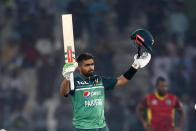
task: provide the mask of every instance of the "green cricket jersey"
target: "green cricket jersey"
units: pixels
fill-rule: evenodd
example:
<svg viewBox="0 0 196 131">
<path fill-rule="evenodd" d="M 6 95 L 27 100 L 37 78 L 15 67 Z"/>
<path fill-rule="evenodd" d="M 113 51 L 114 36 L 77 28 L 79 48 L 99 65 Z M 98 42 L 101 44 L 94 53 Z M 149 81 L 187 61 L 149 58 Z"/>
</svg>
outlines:
<svg viewBox="0 0 196 131">
<path fill-rule="evenodd" d="M 107 90 L 113 89 L 117 81 L 117 79 L 112 78 L 108 78 L 100 76 L 94 76 L 89 80 L 80 75 L 79 75 L 74 78 L 75 89 L 75 93 L 72 96 L 72 100 L 74 111 L 73 124 L 75 128 L 82 129 L 89 129 L 102 128 L 106 126 L 105 118 L 104 113 L 105 95 L 104 91 Z"/>
</svg>

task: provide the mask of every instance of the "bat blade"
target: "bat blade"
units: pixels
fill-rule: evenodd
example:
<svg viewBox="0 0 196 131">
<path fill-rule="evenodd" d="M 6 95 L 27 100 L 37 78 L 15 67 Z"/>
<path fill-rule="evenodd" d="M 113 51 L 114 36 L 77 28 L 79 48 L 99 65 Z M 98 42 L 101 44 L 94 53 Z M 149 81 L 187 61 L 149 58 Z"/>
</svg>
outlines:
<svg viewBox="0 0 196 131">
<path fill-rule="evenodd" d="M 64 45 L 64 49 L 65 63 L 68 63 L 75 62 L 75 53 L 74 40 L 73 31 L 72 18 L 72 14 L 63 14 L 62 17 L 62 21 L 63 35 Z M 73 72 L 70 76 L 70 82 L 71 92 L 73 92 L 75 87 L 74 86 L 74 79 Z"/>
<path fill-rule="evenodd" d="M 73 30 L 72 19 L 72 15 L 70 14 L 63 14 L 62 17 L 62 21 L 63 33 L 64 47 L 65 63 L 75 62 L 75 52 L 74 41 Z"/>
</svg>

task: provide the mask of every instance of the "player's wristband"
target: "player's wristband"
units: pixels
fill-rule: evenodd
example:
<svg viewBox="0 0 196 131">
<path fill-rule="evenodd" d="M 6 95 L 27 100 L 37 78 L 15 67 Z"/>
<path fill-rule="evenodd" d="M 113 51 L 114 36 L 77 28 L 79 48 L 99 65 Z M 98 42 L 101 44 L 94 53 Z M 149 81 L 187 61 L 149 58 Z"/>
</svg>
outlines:
<svg viewBox="0 0 196 131">
<path fill-rule="evenodd" d="M 137 71 L 137 69 L 132 68 L 134 67 L 129 67 L 131 68 L 126 72 L 122 75 L 126 78 L 126 79 L 131 80 L 131 79 Z"/>
</svg>

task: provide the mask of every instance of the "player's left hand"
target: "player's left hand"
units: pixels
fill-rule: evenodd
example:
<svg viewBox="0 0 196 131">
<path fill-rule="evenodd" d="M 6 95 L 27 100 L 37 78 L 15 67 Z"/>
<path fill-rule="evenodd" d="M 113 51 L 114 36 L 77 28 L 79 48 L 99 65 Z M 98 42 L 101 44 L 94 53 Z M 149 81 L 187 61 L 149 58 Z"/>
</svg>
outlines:
<svg viewBox="0 0 196 131">
<path fill-rule="evenodd" d="M 143 52 L 141 56 L 138 58 L 138 54 L 137 53 L 134 57 L 134 61 L 132 65 L 133 68 L 137 69 L 145 67 L 149 62 L 151 59 L 151 54 L 147 52 Z"/>
<path fill-rule="evenodd" d="M 63 69 L 62 74 L 64 77 L 65 78 L 68 80 L 70 80 L 70 75 L 75 71 L 78 66 L 78 63 L 76 62 L 72 63 L 68 63 L 64 65 Z"/>
</svg>

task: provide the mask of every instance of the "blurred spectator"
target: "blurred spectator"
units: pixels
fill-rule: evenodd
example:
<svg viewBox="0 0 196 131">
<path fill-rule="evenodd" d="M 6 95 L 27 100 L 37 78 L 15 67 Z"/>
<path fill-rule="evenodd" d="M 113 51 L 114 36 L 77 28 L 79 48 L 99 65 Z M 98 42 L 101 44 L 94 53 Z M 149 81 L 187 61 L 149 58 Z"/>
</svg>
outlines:
<svg viewBox="0 0 196 131">
<path fill-rule="evenodd" d="M 26 97 L 27 97 L 24 93 L 17 88 L 12 88 L 9 95 L 8 94 L 7 103 L 8 107 L 9 105 L 10 113 L 14 113 L 20 111 L 22 111 L 24 107 L 26 101 Z"/>
<path fill-rule="evenodd" d="M 42 97 L 37 97 L 37 102 L 32 111 L 31 118 L 32 116 L 32 125 L 35 131 L 47 131 L 48 129 L 47 120 L 48 108 L 44 102 L 44 99 L 40 98 Z"/>
<path fill-rule="evenodd" d="M 153 1 L 148 2 L 147 17 L 148 15 L 148 27 L 150 31 L 153 35 L 154 37 L 155 35 L 155 41 L 165 32 L 164 23 L 165 22 L 164 19 L 165 19 L 164 8 L 166 3 L 165 3 L 162 1 L 158 1 L 156 2 L 152 0 Z"/>
<path fill-rule="evenodd" d="M 35 47 L 38 52 L 39 52 L 40 56 L 49 55 L 53 55 L 54 51 L 53 53 L 53 46 L 51 40 L 47 38 L 40 38 L 42 39 L 38 39 L 36 42 Z"/>
<path fill-rule="evenodd" d="M 48 99 L 52 98 L 54 86 L 55 75 L 54 64 L 55 64 L 53 59 L 48 56 L 43 56 L 41 59 L 40 63 L 38 64 L 40 64 L 37 71 L 38 85 L 37 92 L 37 96 L 40 97 L 45 100 Z"/>
<path fill-rule="evenodd" d="M 21 111 L 17 113 L 10 117 L 13 117 L 10 119 L 12 119 L 10 123 L 11 123 L 9 128 L 7 128 L 11 131 L 26 131 L 30 129 L 30 122 L 29 117 L 25 115 L 22 111 Z"/>
<path fill-rule="evenodd" d="M 11 39 L 16 39 L 13 37 L 17 37 L 15 35 L 15 31 L 16 31 L 15 29 L 17 24 L 16 24 L 15 20 L 14 13 L 13 9 L 9 7 L 3 7 L 1 8 L 2 10 L 1 9 L 2 13 L 1 11 L 2 16 L 0 22 L 0 36 L 1 34 L 0 41 L 1 45 L 5 45 L 7 41 Z"/>
<path fill-rule="evenodd" d="M 65 98 L 60 98 L 60 102 L 56 109 L 55 113 L 55 117 L 57 121 L 57 127 L 56 125 L 57 129 L 56 127 L 57 130 L 55 131 L 65 131 L 65 130 L 69 131 L 73 130 L 72 121 L 72 116 L 73 118 L 71 111 L 72 113 L 72 106 L 71 99 Z M 63 105 L 66 104 L 66 106 Z"/>
<path fill-rule="evenodd" d="M 36 19 L 35 13 L 31 13 L 30 9 L 31 7 L 31 3 L 27 2 L 21 2 L 23 3 L 19 4 L 18 13 L 17 25 L 18 31 L 19 31 L 22 38 L 31 39 L 35 39 L 36 24 L 36 20 L 35 17 Z"/>
<path fill-rule="evenodd" d="M 1 66 L 0 64 L 1 69 L 3 72 L 7 72 L 12 71 L 13 68 L 14 70 L 14 67 L 19 67 L 21 66 L 23 61 L 22 60 L 22 55 L 21 57 L 19 50 L 20 52 L 20 46 L 17 42 L 17 41 L 12 40 L 8 40 L 6 44 L 5 45 L 1 47 L 1 52 L 0 50 L 1 55 L 0 56 L 1 60 L 0 62 Z"/>
<path fill-rule="evenodd" d="M 19 12 L 19 15 L 27 14 L 25 13 L 35 15 L 36 13 L 36 1 L 34 0 L 16 0 L 15 3 L 16 4 L 15 7 L 16 5 L 19 10 L 18 14 Z M 13 1 L 11 0 L 6 0 L 9 1 Z"/>
<path fill-rule="evenodd" d="M 123 32 L 124 30 L 129 24 L 131 12 L 131 9 L 133 5 L 132 3 L 135 1 L 129 0 L 122 0 L 124 1 L 120 0 L 117 0 L 116 4 L 114 8 L 115 8 L 115 11 L 117 15 L 117 22 L 118 30 L 119 32 Z"/>
<path fill-rule="evenodd" d="M 177 1 L 175 5 L 174 4 L 174 9 L 171 13 L 170 11 L 168 18 L 169 22 L 168 30 L 170 35 L 174 35 L 174 33 L 177 37 L 177 40 L 178 44 L 182 45 L 183 43 L 184 45 L 185 39 L 185 34 L 188 28 L 188 21 L 187 17 L 184 12 L 184 3 L 180 1 Z"/>
<path fill-rule="evenodd" d="M 172 87 L 171 89 L 177 96 L 182 97 L 183 93 L 184 95 L 188 93 L 189 88 L 188 88 L 190 85 L 190 72 L 191 74 L 193 67 L 192 69 L 193 65 L 192 62 L 189 56 L 186 56 L 186 50 L 184 48 L 180 48 L 179 50 L 178 48 L 178 56 L 174 59 L 172 64 L 173 66 L 172 71 L 171 69 L 170 75 L 172 83 L 171 87 Z"/>
<path fill-rule="evenodd" d="M 53 35 L 53 26 L 54 24 L 53 15 L 46 13 L 48 12 L 44 9 L 40 8 L 39 11 L 39 13 L 36 19 L 36 32 L 32 32 L 35 33 L 36 39 L 43 38 L 47 38 L 51 40 L 54 40 Z"/>
<path fill-rule="evenodd" d="M 84 29 L 85 26 L 89 31 L 90 26 L 89 25 L 89 13 L 87 7 L 87 5 L 81 0 L 72 0 L 69 4 L 67 8 L 67 12 L 72 14 L 73 18 L 73 23 L 74 35 L 74 39 L 80 39 L 82 36 Z"/>
<path fill-rule="evenodd" d="M 57 12 L 56 11 L 55 5 L 56 1 L 48 0 L 40 0 L 42 1 L 38 0 L 36 3 L 36 5 L 37 5 L 39 9 L 41 9 L 45 10 L 47 14 L 53 15 Z M 67 1 L 64 1 L 65 3 L 70 0 L 65 0 Z"/>
<path fill-rule="evenodd" d="M 52 44 L 49 39 L 41 39 L 37 41 L 36 46 L 36 47 L 39 52 L 40 56 L 38 61 L 37 62 L 37 72 L 38 84 L 37 93 L 37 97 L 42 97 L 40 98 L 44 100 L 43 101 L 52 97 L 54 81 L 55 79 L 55 64 L 53 52 L 53 48 Z"/>
<path fill-rule="evenodd" d="M 108 8 L 107 3 L 102 0 L 98 0 L 92 1 L 90 0 L 88 4 L 88 11 L 90 15 L 90 44 L 95 44 L 98 39 L 100 36 L 105 37 L 107 36 L 107 32 L 108 30 L 106 24 L 105 18 L 107 15 L 109 9 Z"/>
<path fill-rule="evenodd" d="M 9 41 L 8 44 L 3 47 L 2 46 L 1 52 L 0 59 L 1 57 L 0 66 L 0 87 L 4 93 L 8 93 L 10 92 L 12 88 L 17 88 L 23 90 L 24 88 L 20 75 L 21 70 L 20 68 L 22 64 L 22 58 L 19 53 L 19 46 L 14 42 L 13 41 Z"/>
<path fill-rule="evenodd" d="M 24 38 L 24 40 L 23 38 L 21 44 L 22 48 L 23 56 L 24 57 L 23 68 L 28 68 L 26 69 L 30 68 L 34 68 L 36 64 L 36 60 L 37 61 L 39 56 L 39 52 L 35 49 L 34 41 L 31 41 L 31 39 Z"/>
<path fill-rule="evenodd" d="M 168 53 L 165 51 L 167 51 L 165 46 L 162 46 L 159 51 L 159 55 L 158 53 L 157 56 L 154 58 L 152 68 L 153 75 L 152 78 L 152 85 L 155 85 L 155 80 L 156 82 L 157 77 L 162 76 L 167 79 L 168 83 L 170 83 L 169 79 L 169 75 L 168 75 L 170 72 L 173 65 L 172 64 L 173 58 L 168 56 Z"/>
<path fill-rule="evenodd" d="M 25 131 L 29 129 L 30 123 L 30 119 L 25 115 L 23 111 L 26 101 L 26 96 L 27 98 L 26 94 L 25 94 L 17 87 L 13 87 L 10 92 L 10 93 L 7 97 L 7 103 L 6 101 L 8 108 L 7 108 L 9 112 L 9 113 L 7 121 L 10 121 L 9 125 L 8 123 L 7 125 L 9 130 L 12 131 Z"/>
</svg>

